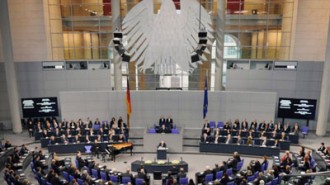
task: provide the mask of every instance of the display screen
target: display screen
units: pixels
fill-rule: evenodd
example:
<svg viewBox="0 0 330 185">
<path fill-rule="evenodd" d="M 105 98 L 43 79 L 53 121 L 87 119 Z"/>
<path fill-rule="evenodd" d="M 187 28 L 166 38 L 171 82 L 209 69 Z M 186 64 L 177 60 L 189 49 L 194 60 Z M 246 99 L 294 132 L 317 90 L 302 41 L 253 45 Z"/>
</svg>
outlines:
<svg viewBox="0 0 330 185">
<path fill-rule="evenodd" d="M 311 99 L 303 99 L 285 98 L 279 98 L 278 113 L 278 117 L 287 118 L 304 119 L 313 120 L 315 119 L 315 115 L 316 107 L 317 100 Z"/>
<path fill-rule="evenodd" d="M 39 117 L 49 117 L 58 116 L 58 109 L 57 98 L 55 97 L 46 97 L 42 98 L 26 98 L 22 99 L 22 108 L 23 116 L 24 118 Z"/>
</svg>

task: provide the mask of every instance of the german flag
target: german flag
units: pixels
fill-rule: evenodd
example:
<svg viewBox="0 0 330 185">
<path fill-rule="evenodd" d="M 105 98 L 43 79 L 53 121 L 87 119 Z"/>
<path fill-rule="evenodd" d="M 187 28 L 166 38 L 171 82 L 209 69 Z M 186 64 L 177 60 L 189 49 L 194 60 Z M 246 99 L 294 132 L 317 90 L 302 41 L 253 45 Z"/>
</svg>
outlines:
<svg viewBox="0 0 330 185">
<path fill-rule="evenodd" d="M 126 98 L 127 112 L 128 118 L 129 118 L 131 113 L 132 113 L 131 103 L 130 94 L 129 82 L 129 78 L 127 76 L 127 85 Z"/>
</svg>

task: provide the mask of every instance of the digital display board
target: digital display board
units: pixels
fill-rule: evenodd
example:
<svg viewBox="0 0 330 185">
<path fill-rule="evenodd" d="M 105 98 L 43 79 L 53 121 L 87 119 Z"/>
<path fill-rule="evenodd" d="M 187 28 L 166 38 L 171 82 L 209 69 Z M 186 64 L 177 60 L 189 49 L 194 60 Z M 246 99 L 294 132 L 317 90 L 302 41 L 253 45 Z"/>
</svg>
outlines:
<svg viewBox="0 0 330 185">
<path fill-rule="evenodd" d="M 313 120 L 315 119 L 315 115 L 317 100 L 311 99 L 304 99 L 284 98 L 279 98 L 278 113 L 278 117 L 287 118 L 302 119 Z"/>
<path fill-rule="evenodd" d="M 51 117 L 58 116 L 58 109 L 57 98 L 55 97 L 44 97 L 42 98 L 25 98 L 21 100 L 22 102 L 22 108 L 23 116 L 24 118 L 39 117 Z"/>
</svg>

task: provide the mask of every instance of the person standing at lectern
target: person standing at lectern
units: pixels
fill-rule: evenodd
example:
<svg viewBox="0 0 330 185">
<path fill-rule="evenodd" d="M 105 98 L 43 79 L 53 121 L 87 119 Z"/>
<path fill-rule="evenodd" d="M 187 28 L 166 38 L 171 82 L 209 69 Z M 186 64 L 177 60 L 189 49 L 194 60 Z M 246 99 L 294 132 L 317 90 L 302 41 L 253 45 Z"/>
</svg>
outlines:
<svg viewBox="0 0 330 185">
<path fill-rule="evenodd" d="M 166 148 L 167 147 L 165 142 L 163 141 L 161 141 L 158 146 L 157 148 Z"/>
</svg>

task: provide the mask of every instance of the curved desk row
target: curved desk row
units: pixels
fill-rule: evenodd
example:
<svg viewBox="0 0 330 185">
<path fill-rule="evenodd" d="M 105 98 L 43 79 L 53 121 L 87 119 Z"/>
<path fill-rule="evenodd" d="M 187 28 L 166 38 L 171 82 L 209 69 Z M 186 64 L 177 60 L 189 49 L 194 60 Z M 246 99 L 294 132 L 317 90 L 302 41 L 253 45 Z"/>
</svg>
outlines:
<svg viewBox="0 0 330 185">
<path fill-rule="evenodd" d="M 40 140 L 41 146 L 42 148 L 46 148 L 50 143 L 50 138 L 48 137 L 46 138 L 41 138 Z M 70 144 L 72 144 L 76 142 L 74 136 L 70 136 L 72 137 L 67 137 L 68 140 Z M 104 141 L 108 141 L 110 136 L 111 135 L 102 135 L 101 138 Z M 62 141 L 61 137 L 55 137 L 55 142 L 63 144 Z M 90 136 L 89 139 L 93 143 L 98 136 L 96 135 L 92 135 L 94 136 Z M 80 143 L 82 143 L 86 141 L 85 136 L 80 136 L 79 139 Z M 119 135 L 113 135 L 112 140 L 117 141 L 119 140 Z"/>
<path fill-rule="evenodd" d="M 43 136 L 43 132 L 35 132 L 34 134 L 35 140 L 41 140 L 39 139 L 44 138 Z M 76 129 L 70 129 L 70 134 L 72 135 L 76 135 L 78 134 L 78 130 Z M 86 133 L 89 133 L 89 129 L 82 129 L 81 131 L 81 135 L 86 135 Z M 54 131 L 48 131 L 47 134 L 48 137 L 53 136 L 55 136 L 56 135 Z M 99 130 L 97 129 L 93 129 L 94 136 L 95 134 L 96 136 L 99 132 Z M 121 130 L 119 129 L 115 129 L 115 134 L 120 134 L 121 132 Z M 65 130 L 60 130 L 60 134 L 63 135 L 61 134 L 66 134 Z M 103 129 L 105 133 L 108 133 L 109 131 L 109 129 Z M 127 134 L 128 134 L 128 129 L 124 129 L 124 133 Z"/>
<path fill-rule="evenodd" d="M 262 156 L 266 155 L 267 156 L 278 156 L 280 152 L 280 148 L 276 147 L 271 147 L 253 146 L 245 145 L 229 144 L 225 144 L 219 143 L 221 144 L 209 143 L 200 143 L 200 152 L 222 153 L 234 154 L 232 153 L 237 152 L 240 154 L 249 155 Z"/>
<path fill-rule="evenodd" d="M 62 144 L 48 145 L 48 149 L 49 153 L 53 153 L 54 152 L 58 154 L 62 154 L 75 153 L 78 151 L 79 151 L 83 153 L 91 153 L 91 149 L 94 144 L 95 143 L 76 143 L 74 144 Z M 100 152 L 104 151 L 107 147 L 113 147 L 111 148 L 115 151 L 112 151 L 112 155 L 115 162 L 115 155 L 119 153 L 123 150 L 130 150 L 130 154 L 132 155 L 133 145 L 131 142 L 113 143 L 105 142 L 99 142 L 98 145 Z M 85 145 L 87 147 L 87 151 L 85 147 Z"/>
<path fill-rule="evenodd" d="M 9 149 L 5 150 L 4 151 L 0 153 L 0 171 L 4 169 L 3 168 L 5 167 L 5 164 L 7 160 L 8 156 L 9 156 L 14 153 L 14 147 L 10 147 Z"/>
<path fill-rule="evenodd" d="M 159 164 L 156 162 L 149 163 L 145 163 L 145 161 L 140 161 L 138 160 L 131 163 L 131 171 L 137 172 L 140 168 L 142 165 L 148 173 L 152 173 L 156 171 L 160 171 L 167 174 L 173 167 L 174 166 L 178 169 L 183 168 L 185 172 L 188 172 L 188 163 L 184 161 L 180 161 L 178 164 L 174 164 L 170 162 L 166 162 L 163 164 Z"/>
<path fill-rule="evenodd" d="M 299 143 L 299 134 L 291 133 L 286 133 L 286 136 L 288 140 L 292 143 L 297 144 Z M 272 132 L 265 132 L 264 135 L 268 138 L 279 139 L 281 138 L 281 134 L 280 132 L 275 135 L 277 136 L 274 137 Z M 252 134 L 253 138 L 259 138 L 261 136 L 261 132 L 259 131 L 254 131 Z M 240 137 L 248 137 L 249 135 L 249 131 L 241 131 L 240 135 L 242 136 Z M 226 136 L 228 134 L 227 130 L 220 130 L 219 135 L 222 136 Z M 232 136 L 237 136 L 239 132 L 240 131 L 235 130 L 231 130 L 230 132 Z"/>
<path fill-rule="evenodd" d="M 285 141 L 279 140 L 278 142 L 278 146 L 280 149 L 281 150 L 290 150 L 290 141 Z M 254 138 L 253 141 L 253 145 L 259 146 L 257 145 L 262 145 L 263 141 L 262 139 L 258 138 Z M 269 147 L 274 146 L 275 142 L 275 140 L 273 139 L 267 139 L 266 144 Z M 218 139 L 218 143 L 225 143 L 227 139 L 227 137 L 223 136 L 219 136 Z M 231 144 L 237 144 L 237 136 L 234 136 L 233 135 Z M 245 144 L 248 138 L 241 138 L 241 143 L 239 144 L 243 145 Z M 212 143 L 211 141 L 210 143 Z"/>
</svg>

